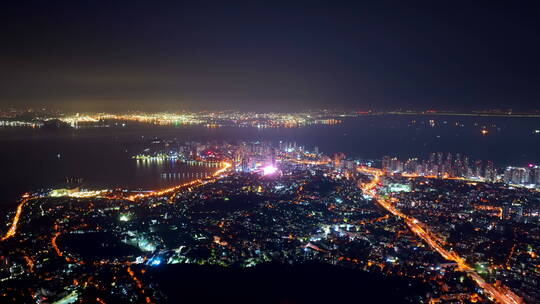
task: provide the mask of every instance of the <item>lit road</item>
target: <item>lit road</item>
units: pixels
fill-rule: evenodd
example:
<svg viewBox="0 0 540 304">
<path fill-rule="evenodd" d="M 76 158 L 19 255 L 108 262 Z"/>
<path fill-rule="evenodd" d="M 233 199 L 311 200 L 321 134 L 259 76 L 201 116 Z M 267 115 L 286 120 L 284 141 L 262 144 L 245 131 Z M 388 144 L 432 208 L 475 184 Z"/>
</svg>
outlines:
<svg viewBox="0 0 540 304">
<path fill-rule="evenodd" d="M 24 194 L 23 198 L 17 207 L 15 215 L 11 225 L 5 235 L 0 238 L 0 241 L 4 241 L 14 236 L 16 233 L 21 214 L 22 214 L 23 208 L 27 202 L 31 199 L 28 194 Z"/>
<path fill-rule="evenodd" d="M 230 169 L 233 165 L 232 163 L 223 161 L 221 168 L 215 171 L 210 177 L 203 179 L 199 179 L 169 188 L 165 189 L 157 190 L 148 193 L 131 195 L 127 197 L 109 197 L 112 199 L 125 199 L 133 201 L 138 199 L 173 194 L 178 191 L 185 188 L 194 187 L 213 182 L 220 178 L 224 173 Z M 28 194 L 24 194 L 16 210 L 15 215 L 7 232 L 0 238 L 0 242 L 8 239 L 16 235 L 17 230 L 24 207 L 29 200 L 40 198 L 38 197 L 33 197 Z M 104 192 L 102 191 L 95 191 L 82 197 L 86 198 L 98 197 L 107 198 L 102 196 Z"/>
<path fill-rule="evenodd" d="M 523 300 L 507 288 L 495 286 L 487 282 L 470 266 L 456 252 L 445 249 L 441 244 L 445 244 L 442 240 L 425 229 L 427 226 L 416 219 L 405 214 L 398 210 L 393 204 L 392 199 L 383 198 L 377 192 L 382 171 L 378 169 L 365 167 L 358 167 L 358 171 L 374 176 L 372 180 L 359 186 L 364 192 L 374 198 L 376 202 L 393 215 L 402 218 L 411 231 L 429 245 L 430 248 L 437 252 L 444 258 L 454 262 L 458 265 L 458 269 L 468 274 L 483 291 L 490 298 L 499 303 L 506 304 L 518 304 L 523 303 Z M 125 198 L 132 201 L 143 198 L 161 196 L 173 194 L 181 189 L 199 186 L 204 184 L 213 182 L 220 178 L 224 173 L 232 167 L 232 164 L 228 162 L 223 162 L 223 166 L 208 178 L 204 179 L 199 179 L 169 188 L 150 192 L 143 194 L 139 194 L 131 195 Z M 0 239 L 0 241 L 4 241 L 16 235 L 17 229 L 24 207 L 28 201 L 36 198 L 25 194 L 17 207 L 13 220 L 9 229 Z M 62 254 L 55 244 L 57 234 L 52 241 L 54 248 L 60 257 Z"/>
<path fill-rule="evenodd" d="M 129 196 L 125 199 L 130 200 L 134 200 L 142 198 L 161 196 L 172 194 L 181 189 L 186 188 L 199 186 L 208 183 L 214 182 L 220 175 L 224 173 L 232 167 L 232 163 L 226 162 L 222 162 L 222 167 L 213 173 L 210 177 L 203 179 L 198 179 L 166 189 L 158 190 L 142 194 L 137 194 Z"/>
<path fill-rule="evenodd" d="M 493 300 L 499 303 L 506 304 L 513 304 L 524 303 L 521 298 L 507 288 L 495 286 L 487 282 L 455 252 L 446 249 L 441 245 L 442 241 L 436 236 L 429 232 L 425 229 L 426 225 L 414 218 L 404 214 L 392 205 L 392 200 L 381 197 L 377 192 L 377 188 L 380 182 L 380 177 L 383 173 L 381 170 L 367 167 L 358 167 L 358 171 L 367 174 L 372 175 L 373 179 L 369 182 L 361 185 L 360 188 L 367 194 L 374 198 L 377 203 L 394 215 L 403 219 L 412 232 L 427 243 L 431 248 L 437 252 L 444 258 L 454 262 L 458 265 L 458 269 L 468 274 L 483 291 L 487 295 Z"/>
<path fill-rule="evenodd" d="M 131 195 L 126 197 L 120 196 L 115 196 L 107 197 L 103 195 L 109 191 L 94 191 L 71 195 L 72 197 L 85 198 L 99 197 L 107 199 L 125 199 L 133 201 L 143 198 L 169 195 L 173 195 L 179 191 L 188 188 L 196 187 L 202 185 L 213 182 L 224 176 L 224 175 L 234 164 L 223 160 L 221 169 L 216 170 L 210 177 L 195 180 L 166 189 L 157 190 L 142 194 Z M 25 205 L 31 200 L 40 198 L 38 196 L 33 197 L 28 194 L 24 194 L 17 208 L 9 229 L 0 239 L 0 242 L 6 240 L 15 236 Z M 57 240 L 61 233 L 57 231 L 52 236 L 51 241 L 51 245 L 57 256 L 62 257 L 69 263 L 76 263 L 81 265 L 85 264 L 84 261 L 78 260 L 64 255 L 60 248 L 58 247 Z M 136 277 L 134 271 L 128 265 L 127 271 L 137 287 L 141 295 L 144 296 L 145 303 L 150 304 L 154 303 L 149 296 L 145 295 L 145 291 L 141 281 Z M 33 261 L 25 255 L 25 259 L 32 273 L 33 270 Z M 95 300 L 99 303 L 105 303 L 99 298 Z"/>
<path fill-rule="evenodd" d="M 330 159 L 320 160 L 315 160 L 299 159 L 289 158 L 284 160 L 298 164 L 313 165 L 325 165 L 330 163 L 331 161 Z"/>
</svg>

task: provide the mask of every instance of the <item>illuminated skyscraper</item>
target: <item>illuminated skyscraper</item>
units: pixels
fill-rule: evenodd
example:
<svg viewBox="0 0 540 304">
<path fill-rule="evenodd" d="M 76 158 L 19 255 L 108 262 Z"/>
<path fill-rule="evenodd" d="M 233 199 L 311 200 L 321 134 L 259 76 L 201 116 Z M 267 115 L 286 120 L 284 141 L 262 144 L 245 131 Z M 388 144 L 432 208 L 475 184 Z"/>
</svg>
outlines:
<svg viewBox="0 0 540 304">
<path fill-rule="evenodd" d="M 484 178 L 488 181 L 495 181 L 496 177 L 496 171 L 495 169 L 492 161 L 487 161 L 486 165 L 485 170 Z"/>
<path fill-rule="evenodd" d="M 390 162 L 390 157 L 388 156 L 384 156 L 382 159 L 382 169 L 383 171 L 387 171 L 389 170 Z"/>
<path fill-rule="evenodd" d="M 338 152 L 339 153 L 334 153 L 333 157 L 333 161 L 335 168 L 341 168 L 342 162 L 342 160 L 346 157 L 344 153 Z"/>
<path fill-rule="evenodd" d="M 477 177 L 482 177 L 482 161 L 480 160 L 476 160 L 474 164 L 474 175 Z"/>
</svg>

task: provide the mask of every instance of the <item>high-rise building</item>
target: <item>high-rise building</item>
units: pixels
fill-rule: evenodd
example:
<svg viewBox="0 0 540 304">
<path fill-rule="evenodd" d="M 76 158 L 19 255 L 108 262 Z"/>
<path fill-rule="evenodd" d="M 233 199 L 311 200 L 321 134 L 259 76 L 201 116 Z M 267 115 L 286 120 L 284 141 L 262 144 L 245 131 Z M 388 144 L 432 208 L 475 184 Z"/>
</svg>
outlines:
<svg viewBox="0 0 540 304">
<path fill-rule="evenodd" d="M 403 170 L 406 172 L 415 173 L 417 173 L 417 169 L 419 162 L 418 158 L 411 158 L 407 160 L 403 166 Z"/>
<path fill-rule="evenodd" d="M 394 157 L 395 158 L 390 159 L 389 171 L 393 173 L 398 173 L 403 171 L 403 164 L 398 158 Z"/>
<path fill-rule="evenodd" d="M 352 172 L 354 172 L 356 168 L 356 163 L 352 160 L 344 160 L 343 163 L 345 168 L 351 171 Z"/>
<path fill-rule="evenodd" d="M 334 153 L 333 157 L 333 161 L 335 168 L 341 168 L 342 162 L 342 160 L 346 157 L 344 153 L 338 152 L 339 153 Z"/>
<path fill-rule="evenodd" d="M 389 171 L 390 161 L 390 157 L 388 156 L 383 156 L 382 161 L 382 170 L 386 172 Z"/>
<path fill-rule="evenodd" d="M 463 169 L 462 176 L 470 176 L 471 174 L 471 170 L 469 164 L 469 158 L 468 156 L 464 156 L 463 158 L 462 169 Z"/>
<path fill-rule="evenodd" d="M 486 163 L 485 172 L 484 176 L 487 181 L 495 181 L 496 179 L 496 170 L 492 161 L 487 161 Z"/>
<path fill-rule="evenodd" d="M 531 183 L 533 183 L 537 185 L 538 186 L 540 186 L 540 166 L 536 165 L 538 166 L 533 166 L 531 169 Z"/>
<path fill-rule="evenodd" d="M 478 177 L 482 177 L 482 161 L 480 160 L 476 160 L 474 163 L 474 176 Z"/>
<path fill-rule="evenodd" d="M 530 182 L 530 172 L 529 168 L 521 167 L 512 167 L 510 166 L 505 169 L 503 180 L 507 183 L 518 184 L 529 184 Z"/>
</svg>

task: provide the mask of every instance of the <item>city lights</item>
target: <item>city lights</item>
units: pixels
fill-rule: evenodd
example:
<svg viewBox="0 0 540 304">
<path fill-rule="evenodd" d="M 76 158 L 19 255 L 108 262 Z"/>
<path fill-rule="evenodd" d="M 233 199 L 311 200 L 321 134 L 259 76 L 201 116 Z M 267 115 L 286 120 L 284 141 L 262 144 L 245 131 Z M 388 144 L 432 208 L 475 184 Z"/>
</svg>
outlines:
<svg viewBox="0 0 540 304">
<path fill-rule="evenodd" d="M 534 289 L 493 281 L 511 275 L 518 266 L 535 269 L 538 255 L 534 242 L 526 239 L 533 230 L 524 235 L 524 243 L 513 243 L 510 252 L 504 252 L 504 263 L 492 262 L 492 256 L 500 256 L 499 250 L 483 250 L 506 236 L 497 234 L 506 223 L 536 223 L 540 212 L 534 203 L 540 178 L 540 168 L 532 163 L 519 167 L 498 167 L 490 161 L 472 160 L 460 153 L 430 153 L 427 158 L 414 157 L 406 160 L 385 156 L 380 160 L 364 160 L 337 153 L 327 156 L 316 147 L 308 147 L 292 142 L 187 142 L 154 139 L 143 151 L 127 156 L 134 163 L 153 161 L 204 167 L 209 173 L 187 175 L 187 179 L 156 190 L 137 191 L 120 188 L 96 190 L 82 189 L 75 185 L 23 194 L 0 244 L 23 244 L 29 240 L 49 250 L 33 251 L 33 243 L 12 250 L 22 253 L 12 277 L 19 278 L 23 275 L 50 274 L 40 266 L 51 260 L 71 266 L 68 274 L 60 268 L 55 272 L 73 278 L 78 286 L 87 283 L 87 277 L 75 267 L 83 266 L 92 268 L 95 274 L 112 265 L 114 276 L 123 277 L 143 302 L 155 302 L 145 290 L 158 290 L 144 273 L 151 268 L 162 268 L 172 264 L 204 264 L 225 266 L 258 267 L 276 250 L 284 255 L 278 261 L 295 264 L 306 259 L 343 266 L 352 265 L 360 271 L 377 272 L 428 282 L 433 295 L 427 297 L 432 303 L 446 297 L 511 304 L 523 304 L 523 289 L 530 294 Z M 455 233 L 459 223 L 471 223 L 473 230 L 464 237 Z M 50 224 L 34 230 L 28 225 L 39 218 Z M 464 276 L 458 285 L 453 275 Z M 238 221 L 238 215 L 250 219 Z M 93 250 L 81 245 L 88 242 Z M 434 262 L 433 253 L 441 259 Z M 475 251 L 463 251 L 471 246 Z M 244 229 L 250 233 L 238 234 Z M 350 247 L 358 251 L 351 254 Z"/>
<path fill-rule="evenodd" d="M 540 303 L 540 25 L 536 2 L 434 1 L 414 3 L 403 1 L 250 1 L 244 4 L 226 1 L 6 1 L 1 5 L 2 41 L 0 77 L 0 216 L 0 303 L 71 304 L 257 303 L 530 304 Z"/>
<path fill-rule="evenodd" d="M 278 169 L 274 166 L 272 165 L 268 165 L 262 168 L 263 172 L 263 175 L 271 175 L 277 172 Z"/>
</svg>

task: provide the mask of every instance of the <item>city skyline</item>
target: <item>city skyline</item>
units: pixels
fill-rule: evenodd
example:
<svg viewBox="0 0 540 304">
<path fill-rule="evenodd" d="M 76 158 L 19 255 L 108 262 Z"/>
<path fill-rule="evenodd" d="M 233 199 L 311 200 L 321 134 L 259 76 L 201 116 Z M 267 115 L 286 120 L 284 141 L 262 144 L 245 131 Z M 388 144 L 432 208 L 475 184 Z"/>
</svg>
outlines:
<svg viewBox="0 0 540 304">
<path fill-rule="evenodd" d="M 237 143 L 155 141 L 132 159 L 138 163 L 183 162 L 215 168 L 211 174 L 198 175 L 193 179 L 167 188 L 148 191 L 114 188 L 95 190 L 80 188 L 78 180 L 69 181 L 64 188 L 33 191 L 23 194 L 6 231 L 0 239 L 0 250 L 22 250 L 25 258 L 9 257 L 3 260 L 11 265 L 9 273 L 1 271 L 2 281 L 24 280 L 25 276 L 64 274 L 50 289 L 58 292 L 40 290 L 36 293 L 44 302 L 51 298 L 69 302 L 83 301 L 96 294 L 98 303 L 121 300 L 130 303 L 159 303 L 175 297 L 171 294 L 163 294 L 145 273 L 155 268 L 186 264 L 218 265 L 222 267 L 258 267 L 272 261 L 299 264 L 316 261 L 371 273 L 385 270 L 386 275 L 420 280 L 425 286 L 397 301 L 415 303 L 414 298 L 434 302 L 449 300 L 509 304 L 534 303 L 539 295 L 531 281 L 535 281 L 534 262 L 537 258 L 534 236 L 518 240 L 490 230 L 503 231 L 506 223 L 512 223 L 514 230 L 536 225 L 540 210 L 534 202 L 538 190 L 513 183 L 517 181 L 493 178 L 493 165 L 488 163 L 485 173 L 455 173 L 454 169 L 468 166 L 459 155 L 431 153 L 428 159 L 438 173 L 410 174 L 414 167 L 409 161 L 404 165 L 394 158 L 383 158 L 380 170 L 373 162 L 351 159 L 339 151 L 330 156 L 320 153 L 318 147 L 305 147 L 294 142 L 241 142 Z M 475 231 L 484 230 L 488 239 L 469 232 L 464 235 L 455 225 L 463 225 L 464 217 L 476 227 Z M 111 266 L 114 277 L 126 292 L 122 294 L 99 286 L 109 284 L 111 279 L 106 269 Z M 81 235 L 107 249 L 103 252 L 85 250 L 80 240 Z M 56 224 L 42 230 L 32 229 L 30 223 L 46 218 Z M 493 242 L 499 242 L 508 254 L 489 249 Z M 31 292 L 22 291 L 12 297 L 22 300 L 33 296 Z M 67 267 L 43 268 L 51 259 Z M 16 240 L 21 244 L 12 249 L 1 247 Z M 536 167 L 536 189 L 540 187 L 540 168 Z M 167 238 L 159 237 L 165 228 L 171 235 Z M 94 276 L 100 277 L 95 284 L 88 286 Z M 44 245 L 48 250 L 34 251 Z M 431 290 L 422 296 L 423 288 Z"/>
<path fill-rule="evenodd" d="M 540 81 L 540 5 L 530 1 L 330 1 L 326 0 L 268 1 L 27 0 L 3 2 L 0 11 L 0 237 L 0 304 L 140 304 L 213 303 L 309 304 L 348 303 L 435 304 L 540 304 Z"/>
</svg>

